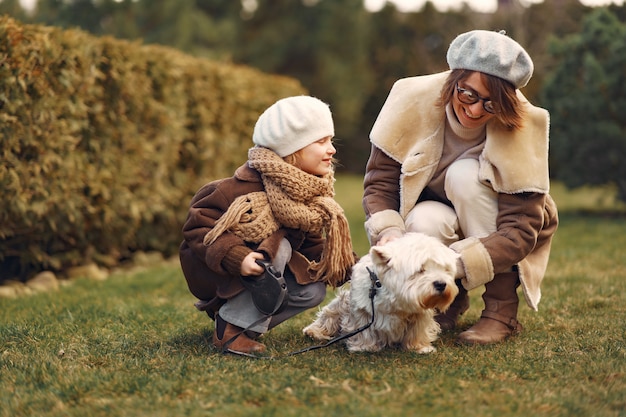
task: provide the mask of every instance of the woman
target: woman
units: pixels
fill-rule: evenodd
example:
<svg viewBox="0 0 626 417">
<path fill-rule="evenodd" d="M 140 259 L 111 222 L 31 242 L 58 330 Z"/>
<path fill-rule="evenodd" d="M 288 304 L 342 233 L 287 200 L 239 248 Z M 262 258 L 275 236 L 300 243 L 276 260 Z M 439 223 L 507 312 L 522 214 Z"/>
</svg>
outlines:
<svg viewBox="0 0 626 417">
<path fill-rule="evenodd" d="M 517 318 L 518 303 L 517 288 L 521 285 L 528 305 L 536 311 L 541 296 L 540 285 L 546 270 L 552 238 L 558 223 L 556 206 L 549 194 L 548 155 L 548 112 L 529 103 L 519 90 L 527 84 L 533 73 L 533 61 L 521 46 L 502 32 L 476 30 L 459 35 L 450 45 L 447 56 L 450 71 L 431 75 L 405 78 L 395 83 L 371 131 L 372 150 L 366 169 L 363 204 L 366 215 L 365 225 L 371 244 L 383 244 L 409 231 L 426 233 L 438 238 L 460 254 L 457 270 L 459 294 L 449 310 L 436 316 L 442 329 L 454 329 L 460 315 L 470 307 L 467 291 L 485 285 L 483 299 L 485 304 L 480 320 L 469 329 L 459 334 L 457 342 L 467 344 L 483 344 L 498 343 L 523 329 Z"/>
</svg>

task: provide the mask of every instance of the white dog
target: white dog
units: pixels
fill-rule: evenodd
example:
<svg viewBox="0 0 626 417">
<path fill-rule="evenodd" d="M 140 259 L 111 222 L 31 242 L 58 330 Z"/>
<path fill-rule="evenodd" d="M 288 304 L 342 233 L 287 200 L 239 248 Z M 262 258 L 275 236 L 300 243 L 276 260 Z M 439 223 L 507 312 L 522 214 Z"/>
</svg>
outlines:
<svg viewBox="0 0 626 417">
<path fill-rule="evenodd" d="M 434 320 L 435 308 L 444 312 L 457 295 L 458 289 L 454 281 L 458 254 L 434 238 L 418 233 L 408 233 L 382 246 L 374 246 L 353 268 L 350 289 L 341 288 L 335 298 L 319 312 L 315 321 L 303 329 L 304 334 L 318 340 L 329 340 L 342 334 L 347 334 L 368 324 L 372 319 L 372 300 L 370 296 L 372 281 L 371 271 L 380 283 L 373 297 L 374 321 L 370 327 L 347 339 L 346 344 L 349 351 L 378 351 L 385 347 L 396 346 L 426 354 L 435 350 L 431 343 L 437 338 L 440 331 L 439 324 Z"/>
</svg>

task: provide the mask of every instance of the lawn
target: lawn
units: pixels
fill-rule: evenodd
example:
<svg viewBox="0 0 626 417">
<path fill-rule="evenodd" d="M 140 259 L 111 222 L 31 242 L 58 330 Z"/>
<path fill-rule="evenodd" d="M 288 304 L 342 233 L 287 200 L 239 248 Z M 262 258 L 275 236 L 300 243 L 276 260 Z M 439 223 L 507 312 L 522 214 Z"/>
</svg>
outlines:
<svg viewBox="0 0 626 417">
<path fill-rule="evenodd" d="M 300 332 L 313 318 L 315 310 L 308 311 L 263 336 L 273 358 L 251 359 L 219 354 L 210 344 L 214 324 L 202 313 L 196 311 L 176 260 L 144 270 L 118 271 L 102 282 L 78 278 L 54 292 L 0 301 L 0 417 L 37 416 L 295 416 L 299 417 L 318 416 L 626 416 L 626 238 L 625 206 L 614 203 L 604 190 L 578 190 L 575 194 L 555 185 L 554 196 L 561 209 L 561 226 L 556 236 L 538 313 L 522 304 L 519 315 L 526 331 L 506 343 L 484 347 L 455 346 L 455 332 L 444 333 L 436 343 L 437 352 L 428 355 L 392 350 L 374 354 L 349 354 L 341 344 L 292 356 L 286 354 L 312 344 Z M 349 216 L 357 252 L 362 255 L 368 248 L 362 225 L 360 178 L 340 176 L 337 183 L 337 197 Z M 461 326 L 468 327 L 478 318 L 481 308 L 480 291 L 471 292 L 472 308 L 463 316 Z"/>
</svg>

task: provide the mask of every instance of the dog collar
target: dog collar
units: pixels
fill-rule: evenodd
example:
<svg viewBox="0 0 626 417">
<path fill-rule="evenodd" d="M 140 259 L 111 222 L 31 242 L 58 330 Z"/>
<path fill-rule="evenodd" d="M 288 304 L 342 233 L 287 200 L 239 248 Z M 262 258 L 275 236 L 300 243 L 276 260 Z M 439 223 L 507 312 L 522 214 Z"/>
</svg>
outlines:
<svg viewBox="0 0 626 417">
<path fill-rule="evenodd" d="M 372 300 L 376 294 L 378 289 L 382 287 L 382 285 L 378 277 L 375 272 L 374 272 L 368 267 L 366 267 L 367 270 L 369 274 L 372 284 L 370 289 L 369 296 Z"/>
</svg>

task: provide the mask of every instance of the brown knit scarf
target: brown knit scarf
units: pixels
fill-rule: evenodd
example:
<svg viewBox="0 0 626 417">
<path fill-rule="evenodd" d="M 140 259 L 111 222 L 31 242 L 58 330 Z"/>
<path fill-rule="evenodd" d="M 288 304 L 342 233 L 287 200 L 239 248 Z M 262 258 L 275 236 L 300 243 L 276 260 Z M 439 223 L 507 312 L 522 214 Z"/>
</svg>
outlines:
<svg viewBox="0 0 626 417">
<path fill-rule="evenodd" d="M 323 281 L 335 287 L 344 281 L 347 273 L 355 261 L 348 223 L 343 210 L 334 199 L 334 178 L 333 173 L 320 177 L 309 174 L 286 162 L 271 150 L 255 146 L 248 151 L 248 165 L 260 172 L 266 192 L 256 192 L 238 197 L 218 221 L 213 229 L 205 235 L 204 244 L 209 245 L 223 233 L 228 230 L 248 242 L 259 243 L 281 227 L 286 227 L 324 236 L 326 240 L 320 261 L 310 263 L 309 270 L 314 281 Z"/>
</svg>

